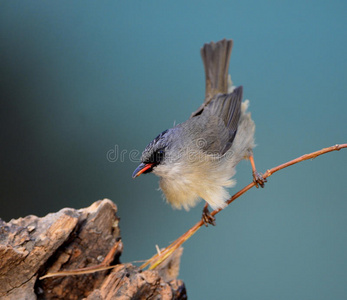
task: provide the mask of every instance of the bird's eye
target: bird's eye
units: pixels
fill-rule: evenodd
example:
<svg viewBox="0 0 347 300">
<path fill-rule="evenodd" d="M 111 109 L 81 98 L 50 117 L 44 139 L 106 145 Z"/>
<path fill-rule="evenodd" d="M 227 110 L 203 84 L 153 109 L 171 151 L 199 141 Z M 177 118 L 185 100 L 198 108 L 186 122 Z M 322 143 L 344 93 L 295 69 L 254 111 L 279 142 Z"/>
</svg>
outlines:
<svg viewBox="0 0 347 300">
<path fill-rule="evenodd" d="M 160 163 L 163 159 L 165 155 L 165 151 L 163 149 L 159 149 L 159 150 L 154 151 L 151 156 L 146 162 L 149 163 L 154 163 L 155 165 L 160 164 Z"/>
<path fill-rule="evenodd" d="M 155 154 L 155 161 L 158 163 L 160 163 L 164 157 L 165 153 L 164 150 L 160 149 L 156 151 Z"/>
</svg>

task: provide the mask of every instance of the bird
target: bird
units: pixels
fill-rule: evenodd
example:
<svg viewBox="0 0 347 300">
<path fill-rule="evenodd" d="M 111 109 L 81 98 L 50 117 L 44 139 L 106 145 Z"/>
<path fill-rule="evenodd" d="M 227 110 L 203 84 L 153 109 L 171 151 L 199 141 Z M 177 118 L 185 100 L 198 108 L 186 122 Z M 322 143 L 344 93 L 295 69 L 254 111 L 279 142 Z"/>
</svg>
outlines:
<svg viewBox="0 0 347 300">
<path fill-rule="evenodd" d="M 266 180 L 256 169 L 253 156 L 255 125 L 248 110 L 249 100 L 242 102 L 243 92 L 243 86 L 233 87 L 228 73 L 230 57 L 233 44 L 233 40 L 224 39 L 217 42 L 205 43 L 201 49 L 201 55 L 205 71 L 205 98 L 203 104 L 192 114 L 188 120 L 162 132 L 147 145 L 141 155 L 141 163 L 134 171 L 132 177 L 135 178 L 142 174 L 153 173 L 160 177 L 159 186 L 168 203 L 174 208 L 188 210 L 196 205 L 202 199 L 206 201 L 202 215 L 202 219 L 206 226 L 210 224 L 215 225 L 215 219 L 208 210 L 208 204 L 213 210 L 226 208 L 226 201 L 231 197 L 227 189 L 235 185 L 234 175 L 236 166 L 242 159 L 249 159 L 251 163 L 253 179 L 257 187 L 263 187 Z"/>
</svg>

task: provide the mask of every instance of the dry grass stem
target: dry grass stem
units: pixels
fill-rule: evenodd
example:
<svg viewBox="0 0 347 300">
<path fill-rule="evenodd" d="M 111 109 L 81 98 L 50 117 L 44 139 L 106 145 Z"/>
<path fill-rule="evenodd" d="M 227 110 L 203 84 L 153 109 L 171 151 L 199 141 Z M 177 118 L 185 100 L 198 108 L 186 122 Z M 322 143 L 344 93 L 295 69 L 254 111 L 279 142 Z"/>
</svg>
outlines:
<svg viewBox="0 0 347 300">
<path fill-rule="evenodd" d="M 152 257 L 139 267 L 143 269 L 149 265 L 149 269 L 154 269 L 159 265 L 166 259 L 187 240 L 198 231 L 198 229 L 204 225 L 204 222 L 201 220 L 198 222 L 185 233 L 163 250 Z M 323 154 L 342 149 L 347 148 L 347 144 L 338 144 L 333 146 L 329 147 L 304 155 L 268 170 L 263 175 L 264 179 L 271 176 L 276 172 L 285 168 L 303 161 L 315 158 Z M 231 197 L 227 202 L 228 206 L 231 203 L 250 189 L 256 185 L 253 181 Z M 211 215 L 214 216 L 223 209 L 218 209 L 211 212 Z"/>
</svg>

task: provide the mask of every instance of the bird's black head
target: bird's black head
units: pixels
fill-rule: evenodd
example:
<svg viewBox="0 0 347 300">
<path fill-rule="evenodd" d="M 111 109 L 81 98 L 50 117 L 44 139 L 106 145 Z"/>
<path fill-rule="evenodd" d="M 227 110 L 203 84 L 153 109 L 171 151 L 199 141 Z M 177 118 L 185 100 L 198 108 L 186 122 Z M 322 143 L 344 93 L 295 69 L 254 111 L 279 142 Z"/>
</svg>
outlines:
<svg viewBox="0 0 347 300">
<path fill-rule="evenodd" d="M 141 164 L 137 167 L 133 173 L 132 177 L 134 178 L 142 174 L 148 173 L 152 171 L 154 167 L 158 165 L 164 160 L 165 156 L 165 151 L 168 145 L 168 140 L 166 135 L 168 131 L 167 129 L 160 134 L 150 143 L 146 147 L 142 154 L 141 159 Z"/>
</svg>

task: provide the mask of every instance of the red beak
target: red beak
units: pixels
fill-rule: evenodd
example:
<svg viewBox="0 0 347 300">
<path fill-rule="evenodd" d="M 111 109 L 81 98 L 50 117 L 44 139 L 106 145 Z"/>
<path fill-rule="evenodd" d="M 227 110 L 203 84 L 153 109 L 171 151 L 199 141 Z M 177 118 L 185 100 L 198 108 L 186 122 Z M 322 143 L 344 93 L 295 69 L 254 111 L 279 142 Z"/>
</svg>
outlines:
<svg viewBox="0 0 347 300">
<path fill-rule="evenodd" d="M 149 163 L 147 164 L 141 163 L 135 170 L 132 175 L 133 178 L 136 178 L 137 177 L 149 169 L 151 169 L 153 167 L 154 163 Z"/>
</svg>

